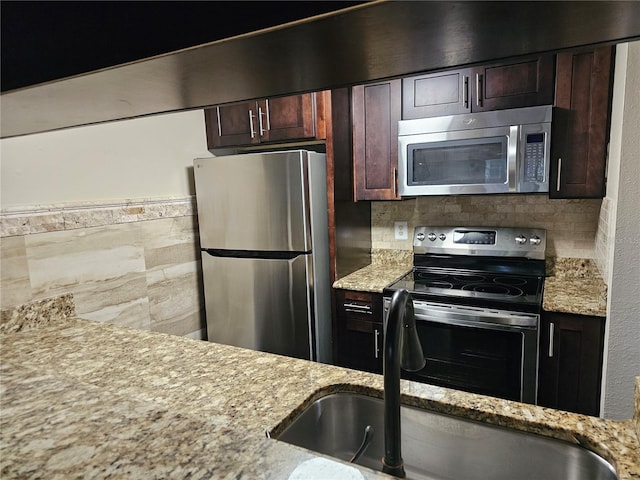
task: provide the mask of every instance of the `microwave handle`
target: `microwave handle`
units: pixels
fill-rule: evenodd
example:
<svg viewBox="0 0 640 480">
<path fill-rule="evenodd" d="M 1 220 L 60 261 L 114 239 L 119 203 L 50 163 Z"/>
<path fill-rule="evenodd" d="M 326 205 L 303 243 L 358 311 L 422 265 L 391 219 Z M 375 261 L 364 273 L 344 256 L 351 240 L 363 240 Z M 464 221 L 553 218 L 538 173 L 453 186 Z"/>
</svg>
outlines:
<svg viewBox="0 0 640 480">
<path fill-rule="evenodd" d="M 509 133 L 507 149 L 507 166 L 508 170 L 507 174 L 508 178 L 508 184 L 509 192 L 517 192 L 517 175 L 518 159 L 521 153 L 519 150 L 518 145 L 520 134 L 520 126 L 516 125 L 509 126 Z"/>
</svg>

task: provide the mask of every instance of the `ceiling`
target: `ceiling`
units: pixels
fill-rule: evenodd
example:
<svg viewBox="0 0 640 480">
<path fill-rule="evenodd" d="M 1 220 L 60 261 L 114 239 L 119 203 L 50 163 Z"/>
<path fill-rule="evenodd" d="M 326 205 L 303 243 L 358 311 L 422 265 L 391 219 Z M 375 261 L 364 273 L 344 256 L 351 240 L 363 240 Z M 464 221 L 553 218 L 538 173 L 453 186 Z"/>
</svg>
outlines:
<svg viewBox="0 0 640 480">
<path fill-rule="evenodd" d="M 80 2 L 72 1 L 49 0 L 45 2 L 31 1 L 0 2 L 0 24 L 1 50 L 0 89 L 4 92 L 126 63 L 267 28 L 365 3 L 361 1 L 262 1 L 248 0 L 238 1 L 218 0 L 214 1 L 164 0 L 160 2 L 140 1 L 112 1 L 96 0 Z"/>
<path fill-rule="evenodd" d="M 1 137 L 11 137 L 77 126 L 204 107 L 234 101 L 345 86 L 385 78 L 530 54 L 576 48 L 585 45 L 616 43 L 640 38 L 640 2 L 551 1 L 541 2 L 376 1 L 301 20 L 87 73 L 6 92 L 1 95 Z M 243 20 L 236 12 L 233 21 Z"/>
</svg>

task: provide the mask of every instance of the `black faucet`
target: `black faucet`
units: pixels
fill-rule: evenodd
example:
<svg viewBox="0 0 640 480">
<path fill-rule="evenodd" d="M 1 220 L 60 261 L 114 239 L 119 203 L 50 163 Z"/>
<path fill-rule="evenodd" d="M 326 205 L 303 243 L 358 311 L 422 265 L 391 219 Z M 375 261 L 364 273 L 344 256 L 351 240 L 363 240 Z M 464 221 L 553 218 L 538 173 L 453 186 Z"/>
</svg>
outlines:
<svg viewBox="0 0 640 480">
<path fill-rule="evenodd" d="M 410 371 L 416 371 L 422 369 L 426 363 L 416 329 L 413 302 L 411 296 L 407 290 L 401 288 L 394 293 L 390 304 L 385 331 L 383 366 L 384 382 L 384 423 L 385 453 L 382 459 L 383 472 L 402 478 L 406 477 L 401 452 L 400 397 L 400 368 Z"/>
</svg>

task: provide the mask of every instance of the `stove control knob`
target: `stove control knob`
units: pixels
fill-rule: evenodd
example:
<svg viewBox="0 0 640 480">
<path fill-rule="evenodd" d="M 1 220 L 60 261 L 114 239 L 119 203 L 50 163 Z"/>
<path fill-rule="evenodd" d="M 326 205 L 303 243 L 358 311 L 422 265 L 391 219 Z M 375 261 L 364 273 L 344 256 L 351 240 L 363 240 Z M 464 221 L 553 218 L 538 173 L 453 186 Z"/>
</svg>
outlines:
<svg viewBox="0 0 640 480">
<path fill-rule="evenodd" d="M 446 235 L 443 233 L 442 232 L 439 236 L 439 238 L 442 242 L 443 241 L 446 239 Z"/>
<path fill-rule="evenodd" d="M 519 235 L 515 237 L 515 242 L 520 245 L 523 245 L 527 243 L 527 239 L 526 237 L 522 235 Z"/>
<path fill-rule="evenodd" d="M 428 234 L 428 239 L 431 241 L 435 241 L 437 237 L 435 233 L 432 232 Z"/>
<path fill-rule="evenodd" d="M 529 241 L 531 245 L 536 245 L 534 246 L 540 245 L 541 241 L 540 237 L 539 237 L 536 235 L 532 236 Z"/>
<path fill-rule="evenodd" d="M 418 241 L 422 241 L 426 238 L 425 237 L 424 233 L 420 232 L 416 234 L 416 238 Z"/>
</svg>

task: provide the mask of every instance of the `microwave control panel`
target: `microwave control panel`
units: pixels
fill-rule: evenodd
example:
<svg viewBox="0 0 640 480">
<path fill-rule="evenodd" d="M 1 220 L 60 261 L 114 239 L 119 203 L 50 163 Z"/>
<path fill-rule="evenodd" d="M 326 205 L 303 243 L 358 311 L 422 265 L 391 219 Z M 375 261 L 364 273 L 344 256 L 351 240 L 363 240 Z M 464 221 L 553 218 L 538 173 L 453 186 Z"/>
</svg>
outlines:
<svg viewBox="0 0 640 480">
<path fill-rule="evenodd" d="M 545 133 L 534 133 L 526 135 L 526 140 L 524 152 L 524 178 L 525 182 L 545 182 Z"/>
</svg>

